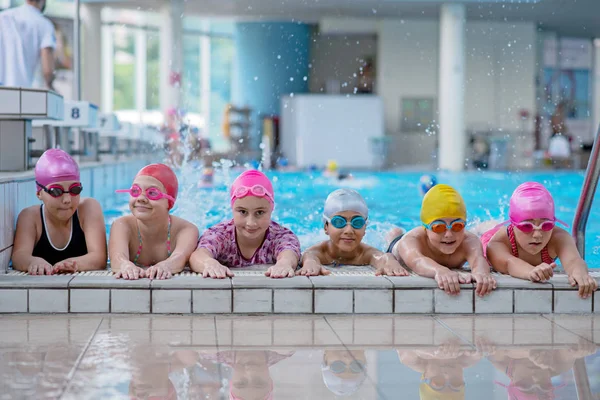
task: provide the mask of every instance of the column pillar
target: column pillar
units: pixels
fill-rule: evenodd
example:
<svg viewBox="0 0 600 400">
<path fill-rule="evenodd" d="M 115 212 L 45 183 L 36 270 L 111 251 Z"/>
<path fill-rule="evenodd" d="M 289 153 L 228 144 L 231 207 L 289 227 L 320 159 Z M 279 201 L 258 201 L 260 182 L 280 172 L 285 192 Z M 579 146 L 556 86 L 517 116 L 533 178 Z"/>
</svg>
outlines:
<svg viewBox="0 0 600 400">
<path fill-rule="evenodd" d="M 160 107 L 163 112 L 167 109 L 173 107 L 179 108 L 181 104 L 181 83 L 183 64 L 182 40 L 183 36 L 182 15 L 184 11 L 184 5 L 182 0 L 168 0 L 162 8 L 161 13 L 163 17 L 163 22 L 161 26 L 160 35 Z"/>
<path fill-rule="evenodd" d="M 465 4 L 445 4 L 441 6 L 440 19 L 440 52 L 439 75 L 439 141 L 438 154 L 439 168 L 452 171 L 462 171 L 465 166 L 465 159 L 467 143 L 465 128 L 465 107 L 464 103 L 465 93 Z"/>
<path fill-rule="evenodd" d="M 102 47 L 102 33 L 101 16 L 102 6 L 97 4 L 81 4 L 81 11 L 83 34 L 83 38 L 82 55 L 83 59 L 81 83 L 82 87 L 82 99 L 100 106 L 102 102 L 102 84 L 101 80 L 102 72 L 102 60 L 103 56 Z"/>
</svg>

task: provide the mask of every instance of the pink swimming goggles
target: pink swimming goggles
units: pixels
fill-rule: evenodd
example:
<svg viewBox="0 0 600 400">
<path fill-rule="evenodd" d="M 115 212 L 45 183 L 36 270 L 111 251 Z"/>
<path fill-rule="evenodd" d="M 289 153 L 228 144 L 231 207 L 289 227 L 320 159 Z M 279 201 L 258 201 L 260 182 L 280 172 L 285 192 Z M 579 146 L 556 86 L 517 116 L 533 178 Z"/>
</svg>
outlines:
<svg viewBox="0 0 600 400">
<path fill-rule="evenodd" d="M 231 204 L 237 199 L 245 197 L 250 195 L 258 197 L 265 197 L 272 204 L 274 204 L 274 200 L 272 196 L 266 188 L 261 185 L 257 184 L 250 187 L 246 186 L 238 186 L 233 192 L 231 196 Z"/>
<path fill-rule="evenodd" d="M 514 226 L 524 233 L 532 233 L 535 229 L 539 229 L 546 232 L 553 230 L 557 221 L 567 227 L 569 225 L 560 220 L 556 219 L 552 220 L 543 221 L 540 225 L 536 225 L 528 221 L 524 221 L 519 223 L 513 222 L 515 221 L 510 221 L 513 226 Z"/>
<path fill-rule="evenodd" d="M 148 187 L 145 192 L 145 196 L 150 200 L 156 201 L 165 198 L 173 202 L 176 200 L 173 197 L 163 192 L 159 189 L 155 187 Z M 129 193 L 132 197 L 136 198 L 140 196 L 143 191 L 141 187 L 134 183 L 130 189 L 119 189 L 114 192 L 119 193 Z"/>
</svg>

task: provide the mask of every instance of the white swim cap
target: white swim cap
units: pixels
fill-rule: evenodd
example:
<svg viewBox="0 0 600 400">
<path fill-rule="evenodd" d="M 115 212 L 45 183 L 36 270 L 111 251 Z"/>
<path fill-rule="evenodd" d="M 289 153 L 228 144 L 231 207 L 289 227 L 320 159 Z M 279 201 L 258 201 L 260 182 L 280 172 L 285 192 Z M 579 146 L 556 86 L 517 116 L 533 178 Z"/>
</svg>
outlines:
<svg viewBox="0 0 600 400">
<path fill-rule="evenodd" d="M 345 211 L 353 211 L 358 213 L 368 220 L 368 207 L 363 197 L 356 190 L 350 189 L 338 189 L 329 194 L 325 202 L 324 211 L 323 215 L 328 218 Z"/>
</svg>

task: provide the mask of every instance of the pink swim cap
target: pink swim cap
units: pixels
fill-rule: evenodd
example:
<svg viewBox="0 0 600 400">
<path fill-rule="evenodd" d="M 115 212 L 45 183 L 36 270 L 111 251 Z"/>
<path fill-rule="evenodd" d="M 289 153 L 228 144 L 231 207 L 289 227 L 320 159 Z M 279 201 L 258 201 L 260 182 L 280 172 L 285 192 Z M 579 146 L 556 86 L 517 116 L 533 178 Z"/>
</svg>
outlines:
<svg viewBox="0 0 600 400">
<path fill-rule="evenodd" d="M 151 164 L 144 167 L 136 174 L 136 178 L 139 176 L 149 176 L 159 180 L 165 188 L 167 194 L 176 199 L 178 194 L 178 180 L 176 175 L 170 167 L 164 164 L 158 163 Z M 168 200 L 169 211 L 174 205 L 174 201 Z"/>
<path fill-rule="evenodd" d="M 272 184 L 266 175 L 259 171 L 255 170 L 247 170 L 238 176 L 233 183 L 230 190 L 231 202 L 232 208 L 236 199 L 243 198 L 247 196 L 265 197 L 274 208 L 274 193 Z"/>
<path fill-rule="evenodd" d="M 74 159 L 67 153 L 60 149 L 49 149 L 42 154 L 35 166 L 35 178 L 38 183 L 42 185 L 47 186 L 52 183 L 66 181 L 80 181 L 80 174 L 78 165 Z M 42 189 L 37 185 L 37 191 Z"/>
<path fill-rule="evenodd" d="M 525 182 L 517 187 L 513 193 L 510 199 L 509 217 L 511 223 L 519 223 L 526 220 L 541 219 L 556 220 L 555 213 L 554 201 L 551 194 L 542 184 L 535 182 Z"/>
</svg>

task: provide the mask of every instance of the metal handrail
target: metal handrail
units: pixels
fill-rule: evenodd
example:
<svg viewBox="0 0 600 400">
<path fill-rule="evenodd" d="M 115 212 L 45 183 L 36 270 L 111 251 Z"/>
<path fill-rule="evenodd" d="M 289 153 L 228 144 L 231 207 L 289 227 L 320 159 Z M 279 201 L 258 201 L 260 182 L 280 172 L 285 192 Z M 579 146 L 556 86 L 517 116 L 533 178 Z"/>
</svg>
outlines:
<svg viewBox="0 0 600 400">
<path fill-rule="evenodd" d="M 575 239 L 578 250 L 582 258 L 585 258 L 585 231 L 590 211 L 600 176 L 600 126 L 599 126 L 590 156 L 580 196 L 573 223 L 573 230 L 572 234 Z"/>
</svg>

